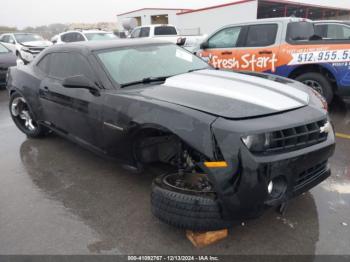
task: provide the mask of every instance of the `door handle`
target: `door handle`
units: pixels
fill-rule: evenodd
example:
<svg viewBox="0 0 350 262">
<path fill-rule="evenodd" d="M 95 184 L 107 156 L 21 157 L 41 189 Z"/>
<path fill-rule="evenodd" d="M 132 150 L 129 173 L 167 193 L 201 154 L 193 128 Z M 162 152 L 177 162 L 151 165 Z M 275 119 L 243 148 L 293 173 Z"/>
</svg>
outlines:
<svg viewBox="0 0 350 262">
<path fill-rule="evenodd" d="M 272 51 L 268 50 L 263 50 L 258 52 L 260 53 L 258 54 L 272 54 Z"/>
<path fill-rule="evenodd" d="M 232 55 L 232 52 L 230 51 L 225 51 L 220 54 L 224 55 Z"/>
</svg>

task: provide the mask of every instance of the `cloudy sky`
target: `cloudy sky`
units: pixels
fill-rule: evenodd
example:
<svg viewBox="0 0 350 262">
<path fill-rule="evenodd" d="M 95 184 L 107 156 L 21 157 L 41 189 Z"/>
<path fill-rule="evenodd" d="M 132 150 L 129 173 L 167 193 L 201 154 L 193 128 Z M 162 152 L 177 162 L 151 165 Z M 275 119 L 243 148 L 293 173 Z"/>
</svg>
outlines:
<svg viewBox="0 0 350 262">
<path fill-rule="evenodd" d="M 170 0 L 81 0 L 0 0 L 0 25 L 15 26 L 22 28 L 26 26 L 33 26 L 42 25 L 59 22 L 59 23 L 82 22 L 116 21 L 116 14 L 139 8 L 148 7 L 198 8 L 230 2 L 234 2 L 234 0 Z M 350 8 L 350 0 L 293 0 L 317 4 L 326 4 L 330 6 L 341 6 Z"/>
</svg>

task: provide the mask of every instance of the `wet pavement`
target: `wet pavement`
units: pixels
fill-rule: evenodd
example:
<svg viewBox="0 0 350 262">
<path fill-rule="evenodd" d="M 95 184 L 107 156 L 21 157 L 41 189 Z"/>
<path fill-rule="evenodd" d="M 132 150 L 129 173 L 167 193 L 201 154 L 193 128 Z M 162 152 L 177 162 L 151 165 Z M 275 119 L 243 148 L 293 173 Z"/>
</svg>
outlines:
<svg viewBox="0 0 350 262">
<path fill-rule="evenodd" d="M 291 201 L 286 215 L 282 216 L 270 209 L 262 218 L 232 228 L 227 239 L 203 249 L 195 249 L 185 237 L 185 232 L 164 224 L 153 217 L 150 211 L 150 184 L 157 171 L 151 169 L 140 175 L 122 169 L 120 165 L 101 158 L 57 136 L 53 136 L 40 140 L 27 139 L 13 124 L 8 112 L 8 99 L 6 91 L 0 91 L 0 254 L 174 254 L 338 254 L 350 254 L 350 139 L 337 138 L 337 147 L 335 155 L 330 161 L 333 172 L 332 177 L 310 191 Z M 337 98 L 331 108 L 332 117 L 337 132 L 350 135 L 350 103 Z"/>
</svg>

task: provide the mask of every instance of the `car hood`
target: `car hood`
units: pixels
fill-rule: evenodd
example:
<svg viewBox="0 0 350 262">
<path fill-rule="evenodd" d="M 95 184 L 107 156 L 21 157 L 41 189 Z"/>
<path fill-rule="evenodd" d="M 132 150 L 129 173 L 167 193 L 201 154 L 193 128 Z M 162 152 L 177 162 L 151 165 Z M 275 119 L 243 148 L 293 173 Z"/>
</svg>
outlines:
<svg viewBox="0 0 350 262">
<path fill-rule="evenodd" d="M 142 96 L 149 98 L 156 99 L 179 105 L 226 118 L 239 119 L 256 117 L 266 115 L 274 114 L 299 108 L 308 105 L 309 101 L 309 93 L 299 85 L 289 85 L 266 79 L 259 77 L 225 71 L 211 70 L 202 70 L 168 78 L 164 84 L 146 88 L 141 91 Z"/>
<path fill-rule="evenodd" d="M 41 40 L 39 41 L 35 41 L 21 42 L 22 45 L 29 47 L 47 47 L 53 44 L 49 41 Z"/>
<path fill-rule="evenodd" d="M 13 53 L 9 52 L 10 53 L 0 53 L 0 67 L 6 67 L 6 68 L 11 66 L 15 66 L 16 64 L 16 59 L 17 59 L 15 55 Z"/>
</svg>

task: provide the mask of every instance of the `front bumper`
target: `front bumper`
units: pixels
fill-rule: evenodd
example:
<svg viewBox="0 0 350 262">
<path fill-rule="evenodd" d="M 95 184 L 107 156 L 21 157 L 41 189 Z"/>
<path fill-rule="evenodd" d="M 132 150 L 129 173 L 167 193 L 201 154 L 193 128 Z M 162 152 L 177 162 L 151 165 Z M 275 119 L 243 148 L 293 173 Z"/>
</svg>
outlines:
<svg viewBox="0 0 350 262">
<path fill-rule="evenodd" d="M 226 131 L 229 127 L 240 126 L 238 121 L 231 121 L 232 125 L 228 120 L 219 120 L 218 124 L 214 124 L 214 133 L 225 160 L 230 165 L 226 168 L 210 169 L 203 167 L 207 173 L 214 186 L 222 212 L 222 217 L 226 220 L 241 220 L 259 217 L 266 209 L 272 206 L 276 206 L 287 201 L 291 198 L 300 194 L 319 184 L 331 174 L 327 161 L 333 155 L 335 148 L 335 138 L 333 129 L 329 134 L 326 141 L 315 145 L 298 150 L 285 153 L 269 155 L 256 155 L 251 153 L 240 140 L 241 135 L 232 133 L 228 135 Z M 304 110 L 300 110 L 280 115 L 274 116 L 267 118 L 264 124 L 259 123 L 259 128 L 265 129 L 269 126 L 273 129 L 272 123 L 284 123 L 279 120 L 293 119 L 290 121 L 306 121 L 305 116 L 315 119 L 313 114 L 305 114 Z M 268 186 L 269 182 L 281 178 L 284 182 L 285 189 L 282 194 L 272 198 L 268 191 Z M 247 120 L 251 124 L 250 128 L 257 127 L 258 119 L 254 120 Z M 301 113 L 305 117 L 295 117 Z M 242 130 L 235 130 L 239 132 L 242 134 Z M 324 115 L 318 115 L 318 117 L 324 117 Z M 299 125 L 291 123 L 291 125 Z"/>
</svg>

